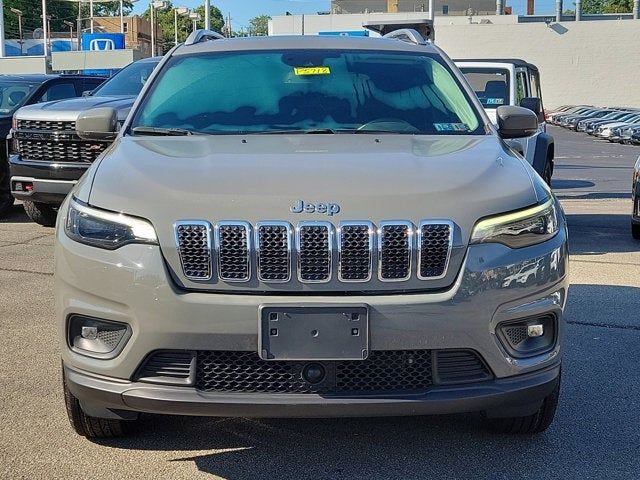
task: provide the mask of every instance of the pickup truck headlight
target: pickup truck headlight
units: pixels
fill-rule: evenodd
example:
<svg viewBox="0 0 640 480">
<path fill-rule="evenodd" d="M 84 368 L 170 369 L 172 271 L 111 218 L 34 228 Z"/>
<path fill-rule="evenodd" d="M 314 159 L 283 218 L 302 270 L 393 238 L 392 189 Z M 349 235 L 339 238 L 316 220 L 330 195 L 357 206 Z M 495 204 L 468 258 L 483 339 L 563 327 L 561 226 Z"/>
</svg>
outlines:
<svg viewBox="0 0 640 480">
<path fill-rule="evenodd" d="M 482 220 L 475 225 L 471 238 L 471 244 L 486 243 L 501 243 L 513 248 L 520 248 L 537 244 L 550 239 L 558 233 L 558 219 L 555 198 L 551 197 L 543 203 L 517 212 L 500 215 Z"/>
<path fill-rule="evenodd" d="M 65 233 L 72 239 L 80 243 L 109 250 L 114 250 L 128 244 L 136 243 L 158 245 L 156 233 L 151 223 L 143 219 L 119 213 L 107 211 L 88 206 L 73 197 L 70 202 L 65 225 Z"/>
</svg>

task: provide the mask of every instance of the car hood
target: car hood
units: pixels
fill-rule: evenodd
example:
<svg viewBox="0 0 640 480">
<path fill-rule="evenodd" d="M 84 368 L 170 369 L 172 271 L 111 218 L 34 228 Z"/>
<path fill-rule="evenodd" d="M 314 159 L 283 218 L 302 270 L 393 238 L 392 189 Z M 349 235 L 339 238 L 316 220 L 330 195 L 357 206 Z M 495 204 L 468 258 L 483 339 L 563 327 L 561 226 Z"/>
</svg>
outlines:
<svg viewBox="0 0 640 480">
<path fill-rule="evenodd" d="M 40 103 L 23 107 L 16 112 L 16 117 L 20 119 L 54 121 L 75 121 L 81 112 L 92 108 L 105 107 L 112 107 L 118 111 L 119 120 L 124 120 L 134 102 L 136 97 L 132 96 L 90 96 Z"/>
<path fill-rule="evenodd" d="M 94 179 L 89 201 L 96 206 L 148 218 L 160 228 L 170 227 L 177 219 L 200 218 L 214 222 L 221 219 L 239 219 L 251 222 L 267 219 L 287 220 L 294 223 L 300 220 L 373 220 L 404 219 L 414 221 L 427 218 L 454 220 L 467 234 L 480 217 L 529 206 L 539 200 L 532 185 L 532 171 L 523 159 L 505 150 L 500 140 L 493 136 L 423 137 L 404 135 L 257 135 L 253 136 L 120 137 L 100 164 Z M 334 218 L 318 214 L 292 214 L 288 208 L 299 199 L 309 202 L 338 203 L 342 209 Z"/>
</svg>

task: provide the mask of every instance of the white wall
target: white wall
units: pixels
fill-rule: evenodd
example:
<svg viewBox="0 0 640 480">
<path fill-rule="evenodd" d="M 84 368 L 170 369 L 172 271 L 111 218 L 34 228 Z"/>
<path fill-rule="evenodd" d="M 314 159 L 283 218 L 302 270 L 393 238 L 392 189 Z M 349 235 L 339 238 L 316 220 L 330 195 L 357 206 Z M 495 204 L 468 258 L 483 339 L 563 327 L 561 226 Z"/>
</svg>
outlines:
<svg viewBox="0 0 640 480">
<path fill-rule="evenodd" d="M 550 107 L 574 103 L 588 103 L 600 105 L 622 105 L 640 107 L 640 20 L 608 21 L 565 22 L 548 26 L 543 23 L 524 23 L 508 25 L 445 25 L 435 23 L 435 43 L 453 58 L 517 57 L 539 66 L 545 106 Z"/>
<path fill-rule="evenodd" d="M 640 107 L 640 20 L 612 20 L 553 23 L 548 26 L 544 23 L 518 23 L 518 16 L 498 15 L 471 18 L 463 17 L 435 16 L 435 42 L 453 58 L 521 58 L 537 65 L 540 70 L 545 107 L 552 107 L 570 103 L 587 103 L 601 105 L 623 105 Z M 409 14 L 332 15 L 305 15 L 305 34 L 316 34 L 320 31 L 339 31 L 362 30 L 363 21 L 382 21 L 392 18 L 398 19 L 425 18 L 425 13 Z M 274 17 L 269 26 L 269 34 L 300 34 L 302 21 L 301 15 Z"/>
</svg>

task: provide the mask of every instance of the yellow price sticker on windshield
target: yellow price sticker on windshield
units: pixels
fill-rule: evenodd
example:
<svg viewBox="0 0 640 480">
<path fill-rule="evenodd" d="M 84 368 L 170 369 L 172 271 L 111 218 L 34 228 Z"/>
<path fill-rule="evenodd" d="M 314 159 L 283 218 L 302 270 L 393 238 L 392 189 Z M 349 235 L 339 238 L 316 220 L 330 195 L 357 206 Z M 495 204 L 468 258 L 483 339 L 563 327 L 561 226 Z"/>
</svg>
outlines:
<svg viewBox="0 0 640 480">
<path fill-rule="evenodd" d="M 294 73 L 299 76 L 304 75 L 328 75 L 331 73 L 329 67 L 294 67 Z"/>
</svg>

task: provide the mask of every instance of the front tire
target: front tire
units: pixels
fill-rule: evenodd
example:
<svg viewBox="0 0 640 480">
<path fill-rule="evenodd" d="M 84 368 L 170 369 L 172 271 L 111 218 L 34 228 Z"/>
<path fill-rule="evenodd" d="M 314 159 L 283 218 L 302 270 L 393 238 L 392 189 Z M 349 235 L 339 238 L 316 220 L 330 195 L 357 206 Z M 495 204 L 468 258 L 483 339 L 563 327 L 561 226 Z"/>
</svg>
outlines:
<svg viewBox="0 0 640 480">
<path fill-rule="evenodd" d="M 57 215 L 57 211 L 50 205 L 40 202 L 24 201 L 24 209 L 28 217 L 37 224 L 47 227 L 51 227 L 55 226 Z"/>
<path fill-rule="evenodd" d="M 63 384 L 65 405 L 69 421 L 75 432 L 80 435 L 89 438 L 111 438 L 120 437 L 126 435 L 128 429 L 127 421 L 115 419 L 110 419 L 98 418 L 87 415 L 82 409 L 79 401 L 71 392 L 68 387 L 63 372 Z"/>
<path fill-rule="evenodd" d="M 640 223 L 632 223 L 632 235 L 634 239 L 639 240 L 640 240 Z"/>
<path fill-rule="evenodd" d="M 560 390 L 560 377 L 556 386 L 552 393 L 545 397 L 539 409 L 534 414 L 525 416 L 491 419 L 490 423 L 493 429 L 500 433 L 527 435 L 531 435 L 543 432 L 552 424 L 557 409 Z"/>
</svg>

